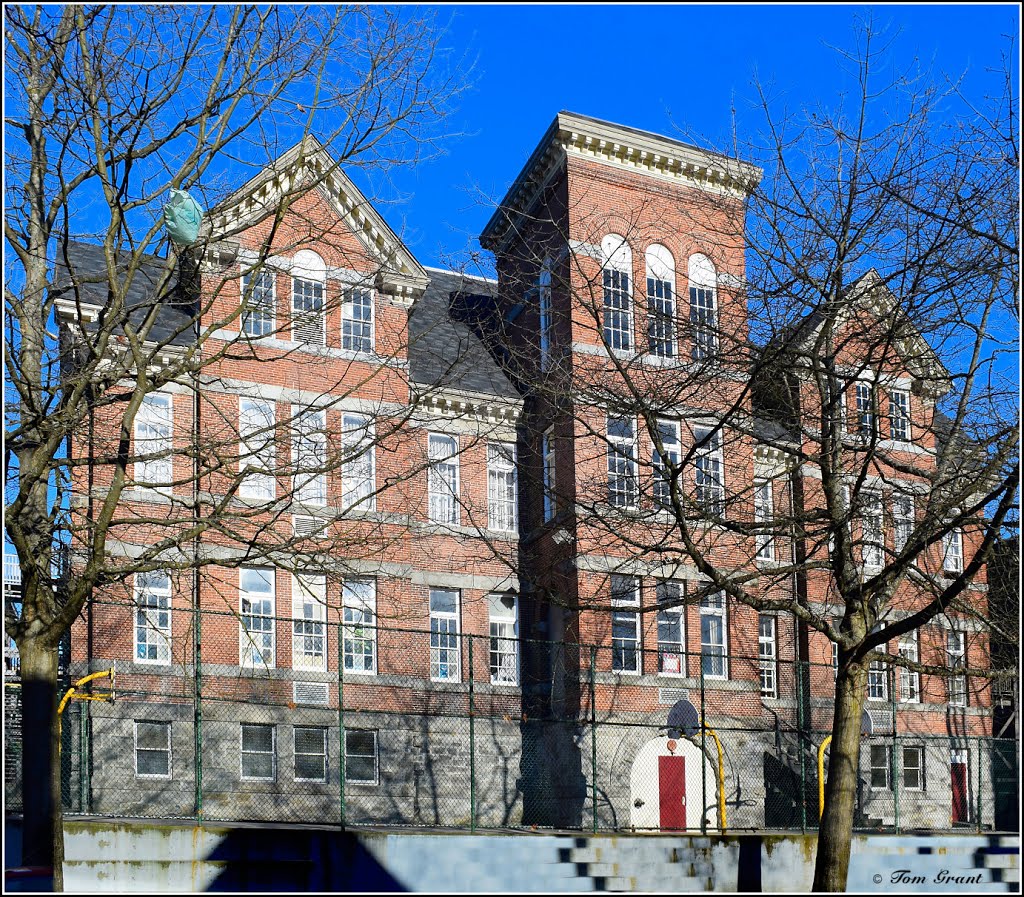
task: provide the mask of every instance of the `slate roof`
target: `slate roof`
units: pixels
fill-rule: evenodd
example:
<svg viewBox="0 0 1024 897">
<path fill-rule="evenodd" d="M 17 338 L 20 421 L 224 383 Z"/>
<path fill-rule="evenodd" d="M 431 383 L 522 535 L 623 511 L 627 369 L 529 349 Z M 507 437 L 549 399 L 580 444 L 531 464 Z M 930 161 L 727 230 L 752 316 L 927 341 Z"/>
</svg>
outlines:
<svg viewBox="0 0 1024 897">
<path fill-rule="evenodd" d="M 66 291 L 66 297 L 73 302 L 76 297 L 72 287 L 77 286 L 79 302 L 103 308 L 107 308 L 108 296 L 106 262 L 103 247 L 98 245 L 69 241 L 65 258 L 59 249 L 55 267 L 53 291 Z M 192 328 L 196 305 L 179 291 L 173 279 L 168 291 L 161 300 L 161 308 L 150 332 L 151 339 L 164 344 L 187 345 L 193 341 Z M 151 255 L 143 255 L 126 296 L 130 320 L 137 325 L 149 311 L 167 260 Z M 121 265 L 119 270 L 124 271 L 127 265 Z"/>
<path fill-rule="evenodd" d="M 520 399 L 519 393 L 501 369 L 469 322 L 474 316 L 485 315 L 497 290 L 497 284 L 493 281 L 456 272 L 426 269 L 431 281 L 425 292 L 415 303 L 409 319 L 409 346 L 410 378 L 417 383 L 434 386 L 442 386 L 509 399 Z"/>
</svg>

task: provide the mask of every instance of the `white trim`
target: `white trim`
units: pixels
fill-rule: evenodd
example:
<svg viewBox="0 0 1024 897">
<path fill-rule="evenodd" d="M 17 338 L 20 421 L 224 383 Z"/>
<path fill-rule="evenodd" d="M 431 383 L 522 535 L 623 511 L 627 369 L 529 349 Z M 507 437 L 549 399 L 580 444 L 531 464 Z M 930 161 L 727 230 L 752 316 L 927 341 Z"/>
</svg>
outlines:
<svg viewBox="0 0 1024 897">
<path fill-rule="evenodd" d="M 239 723 L 239 768 L 241 781 L 276 781 L 278 760 L 277 755 L 277 728 L 276 724 L 256 723 Z M 271 730 L 271 748 L 270 753 L 272 760 L 272 772 L 270 776 L 248 776 L 244 774 L 244 756 L 249 755 L 265 756 L 268 752 L 264 751 L 245 751 L 243 747 L 244 741 L 244 729 L 248 726 Z"/>
<path fill-rule="evenodd" d="M 136 778 L 144 779 L 173 780 L 172 722 L 161 720 L 133 720 L 133 765 Z M 167 774 L 140 773 L 138 767 L 139 746 L 138 739 L 138 727 L 140 723 L 144 725 L 165 725 L 167 738 Z M 159 752 L 160 749 L 150 748 L 142 748 L 153 753 Z"/>
<path fill-rule="evenodd" d="M 169 665 L 173 662 L 172 649 L 172 609 L 173 589 L 169 572 L 160 570 L 134 574 L 133 591 L 133 662 L 148 665 Z M 167 580 L 166 593 L 162 590 L 154 590 L 150 585 L 148 592 L 158 598 L 166 598 L 167 626 L 165 630 L 150 623 L 150 616 L 147 612 L 145 631 L 154 638 L 158 649 L 156 658 L 139 657 L 140 644 L 138 640 L 140 626 L 138 620 L 141 577 L 149 577 L 162 574 Z M 166 653 L 166 657 L 161 657 L 161 644 Z M 162 609 L 158 604 L 154 610 L 159 614 Z M 148 648 L 149 641 L 145 643 Z"/>
<path fill-rule="evenodd" d="M 292 725 L 293 741 L 293 781 L 300 782 L 326 784 L 329 776 L 328 763 L 328 746 L 327 727 L 316 725 Z M 297 749 L 297 733 L 300 729 L 319 731 L 323 738 L 323 754 L 312 754 L 308 752 L 302 752 L 302 756 L 323 758 L 323 776 L 319 778 L 299 777 L 297 768 L 299 753 Z"/>
</svg>

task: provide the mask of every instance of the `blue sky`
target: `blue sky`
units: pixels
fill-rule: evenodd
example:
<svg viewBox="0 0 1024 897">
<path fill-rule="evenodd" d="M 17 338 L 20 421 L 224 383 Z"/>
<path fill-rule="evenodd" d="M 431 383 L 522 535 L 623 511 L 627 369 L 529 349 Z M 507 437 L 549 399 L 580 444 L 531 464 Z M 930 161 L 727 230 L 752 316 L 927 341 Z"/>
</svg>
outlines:
<svg viewBox="0 0 1024 897">
<path fill-rule="evenodd" d="M 455 57 L 474 62 L 472 89 L 463 96 L 447 128 L 463 135 L 445 142 L 446 156 L 392 174 L 393 185 L 382 186 L 377 195 L 403 198 L 380 209 L 424 265 L 436 265 L 457 259 L 469 248 L 479 248 L 475 239 L 491 214 L 487 204 L 499 200 L 558 111 L 564 109 L 672 136 L 704 136 L 707 145 L 729 146 L 733 103 L 741 130 L 758 122 L 751 109 L 753 76 L 774 84 L 777 96 L 790 108 L 835 101 L 843 80 L 834 46 L 853 47 L 855 23 L 870 13 L 892 43 L 888 58 L 900 69 L 916 62 L 925 76 L 964 75 L 966 91 L 979 97 L 992 78 L 984 71 L 1010 50 L 1017 70 L 1020 18 L 1016 4 L 846 5 L 575 5 L 439 6 L 439 18 L 452 18 L 445 42 Z M 1006 34 L 1017 38 L 1012 48 Z"/>
</svg>

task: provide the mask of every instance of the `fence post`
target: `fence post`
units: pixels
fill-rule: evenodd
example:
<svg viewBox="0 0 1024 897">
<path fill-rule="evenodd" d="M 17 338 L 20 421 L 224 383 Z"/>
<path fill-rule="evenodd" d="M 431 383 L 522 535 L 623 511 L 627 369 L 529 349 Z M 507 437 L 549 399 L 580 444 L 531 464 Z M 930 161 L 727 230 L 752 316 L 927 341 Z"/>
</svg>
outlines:
<svg viewBox="0 0 1024 897">
<path fill-rule="evenodd" d="M 194 802 L 197 821 L 202 822 L 204 813 L 203 803 L 202 734 L 202 657 L 201 649 L 202 631 L 201 609 L 199 604 L 198 567 L 192 572 L 195 580 L 193 593 L 194 609 L 193 642 L 194 691 L 193 721 L 194 725 L 194 759 L 195 789 Z"/>
<path fill-rule="evenodd" d="M 703 836 L 707 830 L 706 819 L 707 795 L 706 790 L 706 729 L 705 712 L 706 708 L 705 693 L 704 660 L 703 650 L 699 658 L 700 680 L 700 712 L 702 761 L 701 768 L 702 790 L 701 819 L 701 832 Z"/>
<path fill-rule="evenodd" d="M 899 779 L 903 764 L 903 759 L 899 753 L 899 744 L 897 728 L 896 689 L 898 685 L 897 677 L 894 668 L 890 667 L 886 675 L 891 677 L 889 692 L 890 697 L 892 728 L 893 741 L 892 756 L 890 760 L 890 773 L 892 777 L 892 785 L 894 805 L 894 825 L 895 833 L 899 834 L 901 830 L 900 813 L 900 802 Z"/>
<path fill-rule="evenodd" d="M 337 626 L 338 698 L 339 734 L 339 785 L 340 807 L 340 826 L 343 831 L 346 826 L 346 801 L 345 794 L 346 772 L 346 757 L 344 707 L 344 657 L 343 644 L 344 634 L 343 625 L 340 621 Z"/>
<path fill-rule="evenodd" d="M 797 696 L 797 744 L 800 767 L 800 793 L 799 797 L 800 805 L 801 832 L 806 834 L 807 828 L 806 799 L 807 790 L 806 785 L 807 772 L 806 767 L 804 704 L 803 689 L 804 672 L 798 655 L 794 662 Z"/>
<path fill-rule="evenodd" d="M 89 804 L 89 796 L 91 791 L 89 779 L 91 775 L 91 759 L 89 752 L 88 728 L 91 718 L 90 702 L 86 701 L 80 704 L 79 717 L 79 810 L 83 813 L 88 813 L 90 809 Z"/>
<path fill-rule="evenodd" d="M 473 648 L 473 635 L 468 635 L 468 644 L 469 688 L 469 720 L 470 784 L 470 832 L 476 832 L 476 803 L 475 758 L 475 702 Z"/>
<path fill-rule="evenodd" d="M 594 834 L 598 833 L 597 782 L 596 706 L 595 694 L 596 646 L 590 645 L 590 675 L 589 679 L 591 714 L 591 750 L 592 772 L 591 778 L 592 804 L 592 829 Z"/>
<path fill-rule="evenodd" d="M 982 829 L 982 810 L 983 806 L 982 799 L 982 769 L 983 765 L 982 758 L 982 750 L 981 745 L 982 739 L 980 736 L 975 739 L 977 750 L 977 759 L 976 763 L 978 771 L 977 780 L 977 795 L 976 799 L 977 807 L 977 829 L 980 835 Z"/>
</svg>

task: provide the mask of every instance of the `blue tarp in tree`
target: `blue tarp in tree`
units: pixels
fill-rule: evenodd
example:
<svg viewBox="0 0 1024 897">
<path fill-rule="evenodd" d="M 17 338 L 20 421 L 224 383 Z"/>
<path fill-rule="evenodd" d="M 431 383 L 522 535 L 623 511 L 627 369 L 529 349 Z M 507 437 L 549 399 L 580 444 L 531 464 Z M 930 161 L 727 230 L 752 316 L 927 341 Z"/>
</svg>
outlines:
<svg viewBox="0 0 1024 897">
<path fill-rule="evenodd" d="M 164 205 L 163 214 L 167 231 L 170 238 L 175 245 L 190 245 L 196 241 L 203 216 L 203 210 L 187 191 L 172 189 L 170 201 Z"/>
</svg>

